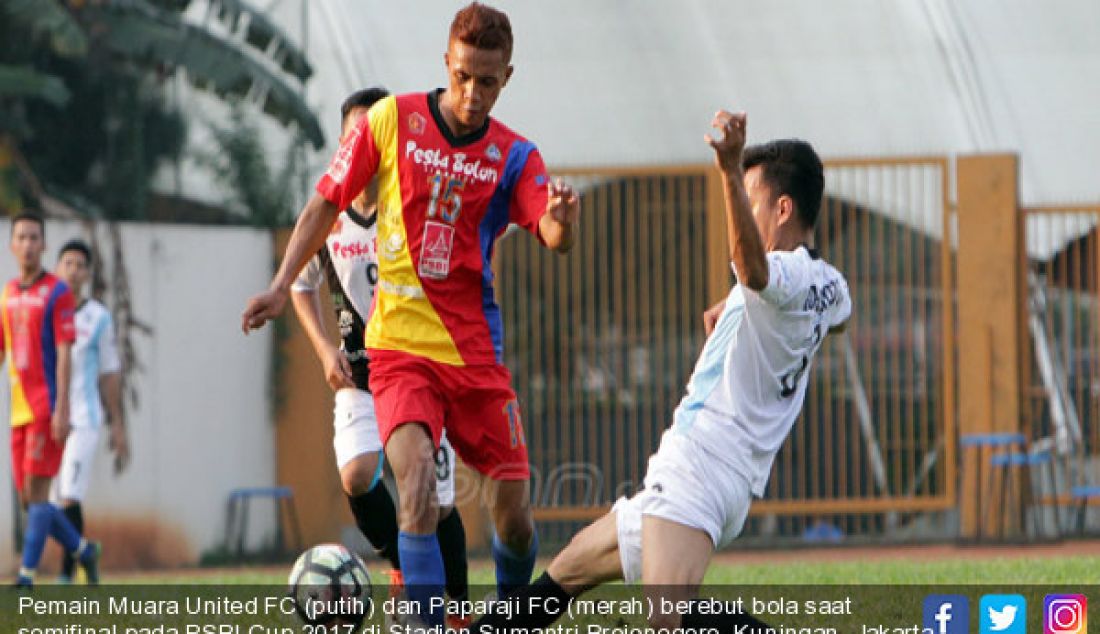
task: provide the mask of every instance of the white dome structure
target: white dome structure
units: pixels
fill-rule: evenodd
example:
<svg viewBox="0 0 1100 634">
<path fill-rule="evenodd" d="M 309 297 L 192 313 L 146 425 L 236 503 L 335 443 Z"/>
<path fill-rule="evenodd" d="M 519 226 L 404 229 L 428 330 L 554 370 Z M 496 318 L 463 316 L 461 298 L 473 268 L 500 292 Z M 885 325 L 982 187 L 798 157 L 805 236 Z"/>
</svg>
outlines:
<svg viewBox="0 0 1100 634">
<path fill-rule="evenodd" d="M 823 156 L 945 154 L 1011 150 L 1020 154 L 1022 200 L 1025 204 L 1100 200 L 1100 37 L 1100 4 L 1092 0 L 1060 0 L 1054 3 L 986 0 L 917 0 L 898 2 L 863 0 L 753 2 L 710 0 L 552 0 L 498 5 L 510 14 L 516 39 L 513 77 L 494 114 L 538 143 L 550 165 L 562 167 L 701 163 L 710 160 L 703 138 L 713 111 L 720 107 L 743 109 L 750 114 L 750 140 L 797 136 L 812 141 Z M 335 142 L 338 104 L 353 89 L 380 83 L 395 92 L 426 90 L 444 84 L 443 56 L 450 20 L 463 3 L 438 0 L 312 0 L 305 5 L 283 0 L 270 13 L 291 34 L 308 32 L 304 45 L 316 71 L 307 93 L 328 131 L 328 153 Z"/>
</svg>

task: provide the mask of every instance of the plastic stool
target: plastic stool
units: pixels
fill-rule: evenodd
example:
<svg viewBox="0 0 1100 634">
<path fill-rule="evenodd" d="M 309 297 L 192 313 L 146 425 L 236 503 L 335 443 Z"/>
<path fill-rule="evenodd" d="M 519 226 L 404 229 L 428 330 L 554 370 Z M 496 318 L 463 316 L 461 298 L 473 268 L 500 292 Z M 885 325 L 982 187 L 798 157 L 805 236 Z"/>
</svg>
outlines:
<svg viewBox="0 0 1100 634">
<path fill-rule="evenodd" d="M 995 450 L 1011 450 L 1023 447 L 1026 443 L 1026 438 L 1022 433 L 1008 432 L 985 432 L 979 433 L 965 434 L 960 436 L 959 447 L 963 450 L 976 450 L 978 454 L 978 466 L 976 494 L 976 504 L 979 516 L 975 537 L 975 541 L 981 541 L 983 537 L 983 492 L 985 488 L 982 481 L 983 466 Z M 987 485 L 992 486 L 992 477 Z"/>
<path fill-rule="evenodd" d="M 293 532 L 295 551 L 301 548 L 301 531 L 292 491 L 289 487 L 278 486 L 274 487 L 251 487 L 232 489 L 227 497 L 227 519 L 225 533 L 225 550 L 230 551 L 235 541 L 235 556 L 239 559 L 244 559 L 250 500 L 256 498 L 273 500 L 276 505 L 276 545 L 280 553 L 286 552 L 281 514 L 285 511 Z"/>
<path fill-rule="evenodd" d="M 1077 534 L 1083 534 L 1085 520 L 1089 502 L 1093 499 L 1100 498 L 1100 486 L 1092 485 L 1071 486 L 1070 493 L 1070 499 L 1075 502 L 1076 526 L 1076 530 Z"/>
<path fill-rule="evenodd" d="M 1026 516 L 1028 510 L 1035 502 L 1032 482 L 1035 467 L 1047 466 L 1053 488 L 1055 486 L 1054 461 L 1050 451 L 1045 450 L 1032 453 L 1017 452 L 993 455 L 990 461 L 991 468 L 1002 469 L 999 505 L 1001 509 L 1005 509 L 1010 483 L 1010 469 L 1023 469 L 1024 471 L 1020 494 L 1021 506 L 1021 513 Z M 1056 504 L 1055 509 L 1055 539 L 1060 537 L 1061 518 L 1059 508 Z M 1041 535 L 1042 531 L 1041 517 L 1035 513 L 1033 522 L 1036 536 Z M 1020 527 L 1026 538 L 1027 531 L 1026 520 L 1022 520 Z M 998 526 L 1003 529 L 1003 520 Z"/>
</svg>

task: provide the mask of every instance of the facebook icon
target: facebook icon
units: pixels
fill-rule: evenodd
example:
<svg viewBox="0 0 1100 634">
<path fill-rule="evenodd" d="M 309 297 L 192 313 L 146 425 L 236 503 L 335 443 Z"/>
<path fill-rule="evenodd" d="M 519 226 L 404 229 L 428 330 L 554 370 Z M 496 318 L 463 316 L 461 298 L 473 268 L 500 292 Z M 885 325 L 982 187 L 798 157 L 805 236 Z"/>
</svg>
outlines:
<svg viewBox="0 0 1100 634">
<path fill-rule="evenodd" d="M 969 609 L 968 598 L 963 595 L 928 595 L 924 600 L 922 626 L 925 632 L 931 632 L 935 634 L 967 634 L 969 630 Z"/>
</svg>

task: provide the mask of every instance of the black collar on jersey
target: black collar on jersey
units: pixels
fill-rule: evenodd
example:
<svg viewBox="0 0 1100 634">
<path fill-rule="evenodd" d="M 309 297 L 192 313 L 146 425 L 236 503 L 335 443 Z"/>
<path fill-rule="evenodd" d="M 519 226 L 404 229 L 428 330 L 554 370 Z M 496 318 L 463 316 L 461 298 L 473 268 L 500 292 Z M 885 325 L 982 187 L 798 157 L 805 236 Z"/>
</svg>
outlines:
<svg viewBox="0 0 1100 634">
<path fill-rule="evenodd" d="M 427 102 L 433 119 L 441 133 L 451 146 L 458 147 L 474 143 L 482 139 L 488 131 L 491 119 L 487 117 L 483 126 L 476 130 L 461 136 L 455 136 L 443 117 L 439 107 L 439 97 L 443 92 L 444 88 L 438 88 L 431 92 L 427 93 Z"/>
<path fill-rule="evenodd" d="M 375 224 L 377 217 L 377 212 L 373 213 L 368 217 L 362 215 L 349 205 L 345 211 L 351 220 L 364 229 L 370 229 Z"/>
<path fill-rule="evenodd" d="M 19 282 L 19 288 L 22 290 L 27 290 L 33 287 L 39 283 L 43 279 L 47 272 L 45 269 L 41 269 L 36 276 L 29 284 L 24 285 L 22 281 Z"/>
</svg>

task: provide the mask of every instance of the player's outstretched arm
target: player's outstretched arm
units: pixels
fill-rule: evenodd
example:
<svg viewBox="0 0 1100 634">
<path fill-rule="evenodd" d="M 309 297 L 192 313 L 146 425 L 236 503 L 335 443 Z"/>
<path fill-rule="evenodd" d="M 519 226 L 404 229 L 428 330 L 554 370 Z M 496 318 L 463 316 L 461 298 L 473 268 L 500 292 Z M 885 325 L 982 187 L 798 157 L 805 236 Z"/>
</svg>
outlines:
<svg viewBox="0 0 1100 634">
<path fill-rule="evenodd" d="M 338 214 L 338 207 L 317 193 L 305 205 L 296 223 L 281 264 L 267 291 L 256 295 L 249 299 L 242 315 L 242 331 L 246 334 L 251 330 L 260 328 L 268 321 L 278 316 L 284 308 L 291 284 L 308 261 L 324 244 L 326 238 Z"/>
<path fill-rule="evenodd" d="M 744 172 L 742 166 L 742 153 L 746 140 L 747 118 L 746 113 L 732 114 L 723 110 L 715 114 L 711 125 L 722 132 L 722 137 L 716 140 L 707 135 L 705 139 L 715 152 L 716 163 L 723 175 L 728 237 L 731 261 L 742 284 L 757 292 L 767 287 L 769 273 L 765 247 L 752 215 L 752 210 L 744 184 Z"/>
<path fill-rule="evenodd" d="M 318 293 L 314 290 L 299 290 L 295 287 L 291 293 L 291 300 L 296 314 L 313 347 L 318 358 L 322 364 L 326 380 L 333 390 L 355 387 L 352 377 L 350 365 L 341 350 L 329 340 L 324 322 Z"/>
<path fill-rule="evenodd" d="M 547 246 L 561 253 L 566 253 L 571 249 L 575 241 L 576 227 L 579 218 L 580 208 L 580 200 L 579 195 L 572 187 L 558 179 L 548 185 L 547 208 L 539 223 L 539 234 Z"/>
</svg>

